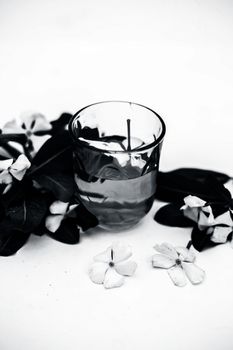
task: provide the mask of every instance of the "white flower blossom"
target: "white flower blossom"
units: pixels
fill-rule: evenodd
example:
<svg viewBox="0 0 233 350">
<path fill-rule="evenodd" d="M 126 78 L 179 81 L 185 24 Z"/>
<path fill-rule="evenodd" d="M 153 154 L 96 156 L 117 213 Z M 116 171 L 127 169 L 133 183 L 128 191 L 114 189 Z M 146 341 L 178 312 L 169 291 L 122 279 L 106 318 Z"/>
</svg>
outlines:
<svg viewBox="0 0 233 350">
<path fill-rule="evenodd" d="M 77 207 L 79 205 L 73 204 L 75 205 L 69 205 L 69 202 L 63 202 L 59 200 L 56 200 L 50 205 L 49 210 L 51 214 L 51 215 L 48 216 L 45 221 L 45 225 L 46 227 L 49 231 L 54 233 L 60 226 L 62 221 L 66 216 L 69 213 Z"/>
<path fill-rule="evenodd" d="M 198 197 L 190 195 L 184 198 L 184 200 L 185 205 L 183 205 L 180 209 L 183 210 L 184 217 L 185 216 L 190 219 L 197 223 L 200 230 L 204 230 L 206 227 L 211 226 L 214 224 L 214 216 L 212 210 L 212 208 L 203 200 Z"/>
<path fill-rule="evenodd" d="M 153 255 L 152 260 L 152 266 L 156 268 L 163 268 L 167 270 L 168 274 L 173 282 L 177 286 L 185 286 L 187 282 L 187 277 L 192 284 L 199 284 L 203 281 L 205 276 L 205 272 L 195 264 L 195 254 L 188 249 L 184 247 L 174 247 L 168 243 L 162 243 L 161 245 L 157 245 L 154 247 L 156 251 L 160 253 Z"/>
<path fill-rule="evenodd" d="M 36 112 L 35 113 L 27 112 L 20 116 L 19 120 L 14 119 L 6 123 L 1 132 L 5 134 L 10 133 L 16 133 L 25 134 L 28 140 L 33 146 L 32 154 L 35 154 L 44 143 L 51 136 L 47 135 L 43 135 L 47 131 L 51 130 L 52 126 L 46 119 L 44 115 Z"/>
<path fill-rule="evenodd" d="M 10 188 L 14 179 L 14 178 L 20 182 L 23 178 L 28 168 L 29 169 L 31 165 L 31 164 L 27 157 L 23 154 L 21 154 L 17 159 L 15 162 L 13 159 L 1 160 L 0 163 L 0 184 L 4 184 L 7 185 L 3 193 L 6 193 Z"/>
<path fill-rule="evenodd" d="M 137 265 L 134 261 L 128 261 L 126 260 L 132 256 L 131 247 L 123 245 L 119 243 L 116 243 L 109 247 L 102 253 L 101 253 L 94 258 L 94 262 L 91 267 L 89 271 L 89 275 L 91 280 L 95 283 L 99 284 L 103 284 L 106 289 L 114 288 L 119 287 L 124 283 L 124 276 L 132 276 L 135 272 Z"/>
<path fill-rule="evenodd" d="M 209 234 L 211 234 L 210 240 L 214 242 L 215 243 L 226 243 L 227 240 L 229 235 L 233 232 L 233 210 L 229 210 L 215 218 L 215 226 L 209 228 L 207 232 Z M 231 243 L 233 249 L 233 240 L 231 237 Z"/>
</svg>

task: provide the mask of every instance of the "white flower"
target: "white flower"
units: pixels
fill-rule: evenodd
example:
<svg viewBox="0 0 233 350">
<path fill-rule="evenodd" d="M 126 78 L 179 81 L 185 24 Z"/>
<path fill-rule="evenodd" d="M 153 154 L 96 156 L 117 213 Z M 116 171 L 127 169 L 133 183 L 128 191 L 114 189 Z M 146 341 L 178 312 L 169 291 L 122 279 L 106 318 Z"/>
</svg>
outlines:
<svg viewBox="0 0 233 350">
<path fill-rule="evenodd" d="M 111 288 L 120 287 L 124 282 L 124 276 L 132 276 L 137 268 L 137 264 L 133 261 L 125 261 L 133 255 L 129 246 L 125 246 L 119 243 L 116 243 L 109 247 L 102 253 L 98 255 L 94 258 L 94 262 L 91 267 L 89 271 L 89 276 L 93 282 L 99 284 L 103 284 L 105 288 L 109 289 Z"/>
<path fill-rule="evenodd" d="M 21 115 L 20 117 L 21 121 L 14 119 L 6 123 L 2 129 L 2 133 L 6 134 L 7 133 L 15 133 L 26 134 L 28 141 L 32 143 L 34 150 L 38 151 L 43 144 L 50 136 L 44 134 L 48 131 L 51 130 L 52 126 L 41 113 L 29 113 L 29 112 Z"/>
<path fill-rule="evenodd" d="M 30 168 L 31 164 L 27 157 L 23 154 L 21 154 L 17 159 L 15 162 L 13 159 L 4 160 L 0 161 L 0 184 L 6 184 L 7 186 L 4 191 L 3 193 L 6 193 L 9 189 L 10 188 L 14 178 L 20 182 L 23 178 L 28 168 Z"/>
<path fill-rule="evenodd" d="M 204 230 L 206 227 L 214 225 L 214 218 L 213 214 L 212 209 L 206 202 L 198 197 L 190 195 L 184 198 L 184 200 L 185 206 L 184 204 L 181 208 L 183 211 L 184 216 L 185 216 L 190 219 L 197 223 L 200 230 Z"/>
<path fill-rule="evenodd" d="M 207 228 L 207 234 L 211 235 L 210 240 L 215 243 L 224 243 L 227 241 L 228 237 L 233 231 L 233 210 L 229 210 L 222 214 L 217 217 L 214 217 L 212 209 L 209 205 L 206 205 L 206 202 L 199 198 L 198 197 L 190 195 L 184 198 L 185 205 L 181 207 L 185 216 L 194 221 L 197 222 L 199 229 L 203 230 Z M 233 238 L 231 241 L 233 249 Z"/>
<path fill-rule="evenodd" d="M 153 247 L 161 254 L 155 254 L 152 258 L 152 266 L 158 268 L 162 268 L 167 269 L 167 271 L 174 284 L 177 286 L 185 286 L 188 278 L 192 284 L 199 284 L 204 281 L 205 273 L 201 268 L 194 264 L 195 258 L 195 254 L 186 248 L 184 247 L 174 247 L 168 243 L 164 243 Z"/>
<path fill-rule="evenodd" d="M 224 243 L 227 241 L 228 237 L 233 231 L 233 210 L 228 210 L 228 211 L 222 214 L 215 218 L 215 226 L 209 228 L 207 232 L 208 234 L 212 234 L 210 240 L 214 242 L 215 243 Z M 233 239 L 231 239 L 232 249 L 233 247 Z"/>
<path fill-rule="evenodd" d="M 57 230 L 60 226 L 62 221 L 66 216 L 69 213 L 78 206 L 76 205 L 69 205 L 69 202 L 63 202 L 59 200 L 57 200 L 52 203 L 49 208 L 51 215 L 48 216 L 45 221 L 45 225 L 48 230 L 53 233 L 57 231 Z"/>
</svg>

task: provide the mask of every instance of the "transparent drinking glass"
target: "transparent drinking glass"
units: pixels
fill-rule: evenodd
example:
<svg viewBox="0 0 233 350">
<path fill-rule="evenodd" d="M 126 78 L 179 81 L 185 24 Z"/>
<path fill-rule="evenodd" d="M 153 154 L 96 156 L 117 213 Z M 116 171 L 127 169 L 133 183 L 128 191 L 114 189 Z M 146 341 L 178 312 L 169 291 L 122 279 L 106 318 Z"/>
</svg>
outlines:
<svg viewBox="0 0 233 350">
<path fill-rule="evenodd" d="M 96 216 L 99 222 L 99 226 L 107 230 L 117 231 L 129 228 L 135 225 L 148 213 L 152 206 L 156 189 L 156 179 L 158 171 L 161 148 L 165 133 L 165 124 L 161 117 L 151 109 L 136 103 L 121 101 L 107 101 L 93 104 L 83 108 L 74 115 L 69 124 L 69 128 L 73 141 L 74 166 L 75 180 L 77 187 L 78 198 L 89 211 Z"/>
</svg>

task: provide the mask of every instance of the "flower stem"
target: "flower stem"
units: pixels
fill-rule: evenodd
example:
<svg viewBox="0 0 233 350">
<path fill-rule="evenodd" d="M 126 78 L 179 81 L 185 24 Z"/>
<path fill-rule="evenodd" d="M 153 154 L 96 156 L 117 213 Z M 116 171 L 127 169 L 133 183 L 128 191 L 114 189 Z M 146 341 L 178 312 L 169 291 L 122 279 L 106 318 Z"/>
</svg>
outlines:
<svg viewBox="0 0 233 350">
<path fill-rule="evenodd" d="M 12 134 L 8 133 L 10 134 L 0 134 L 0 145 L 2 145 L 6 143 L 7 142 L 13 141 L 16 142 L 23 144 L 24 143 L 27 141 L 25 134 Z"/>
<path fill-rule="evenodd" d="M 5 151 L 9 153 L 9 154 L 12 158 L 17 159 L 20 154 L 21 156 L 21 152 L 19 151 L 15 148 L 7 143 L 5 143 L 5 144 L 1 146 Z"/>
<path fill-rule="evenodd" d="M 190 240 L 187 245 L 186 248 L 189 249 L 191 248 L 192 244 L 192 240 Z"/>
<path fill-rule="evenodd" d="M 127 119 L 127 133 L 128 145 L 127 150 L 130 151 L 131 151 L 131 142 L 130 141 L 131 137 L 130 133 L 131 135 L 130 130 L 130 124 L 131 120 L 129 119 Z"/>
</svg>

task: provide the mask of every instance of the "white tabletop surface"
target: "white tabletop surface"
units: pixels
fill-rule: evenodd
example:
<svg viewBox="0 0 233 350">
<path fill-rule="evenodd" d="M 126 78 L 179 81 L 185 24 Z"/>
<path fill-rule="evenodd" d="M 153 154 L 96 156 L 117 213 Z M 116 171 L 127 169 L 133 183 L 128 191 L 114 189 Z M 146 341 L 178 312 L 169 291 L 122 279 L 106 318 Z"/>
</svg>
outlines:
<svg viewBox="0 0 233 350">
<path fill-rule="evenodd" d="M 168 126 L 162 154 L 161 171 L 188 166 L 215 169 L 232 175 L 233 127 L 233 2 L 229 0 L 146 0 L 142 1 L 136 0 L 66 0 L 0 0 L 0 112 L 1 124 L 27 110 L 38 110 L 52 120 L 64 111 L 74 112 L 89 103 L 111 99 L 129 100 L 149 106 L 163 116 Z M 151 211 L 142 223 L 134 229 L 120 233 L 98 232 L 83 236 L 81 244 L 73 246 L 65 245 L 49 238 L 32 236 L 27 244 L 14 256 L 0 259 L 0 350 L 89 350 L 93 349 L 110 350 L 168 350 L 172 349 L 233 350 L 233 251 L 228 243 L 198 254 L 198 263 L 207 273 L 205 283 L 195 287 L 189 284 L 183 288 L 174 287 L 165 271 L 152 269 L 150 261 L 154 244 L 166 241 L 176 245 L 186 245 L 190 235 L 190 229 L 172 228 L 161 226 L 153 221 L 153 215 L 161 204 L 155 203 Z M 93 256 L 115 241 L 131 244 L 138 267 L 135 277 L 127 279 L 125 285 L 119 289 L 106 290 L 101 286 L 93 284 L 86 273 Z"/>
</svg>

